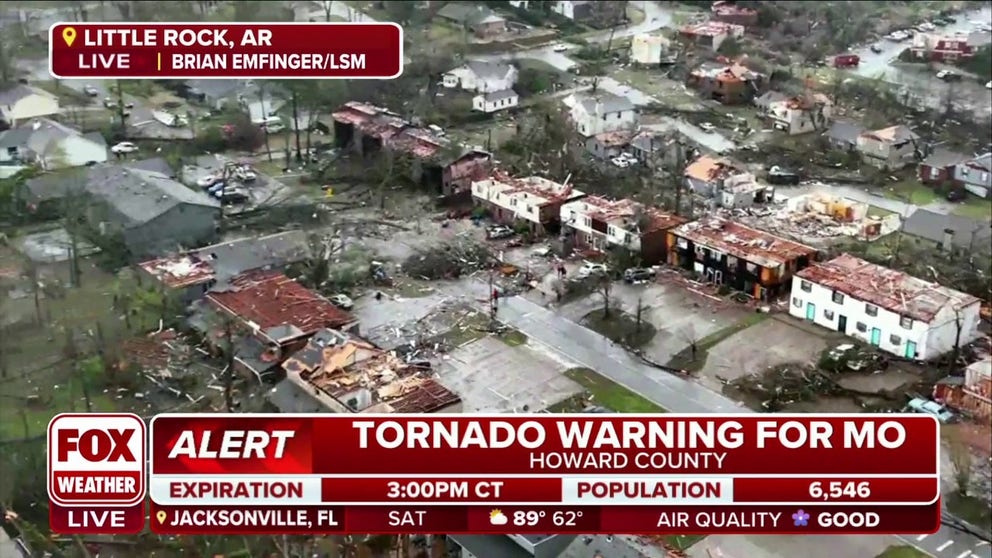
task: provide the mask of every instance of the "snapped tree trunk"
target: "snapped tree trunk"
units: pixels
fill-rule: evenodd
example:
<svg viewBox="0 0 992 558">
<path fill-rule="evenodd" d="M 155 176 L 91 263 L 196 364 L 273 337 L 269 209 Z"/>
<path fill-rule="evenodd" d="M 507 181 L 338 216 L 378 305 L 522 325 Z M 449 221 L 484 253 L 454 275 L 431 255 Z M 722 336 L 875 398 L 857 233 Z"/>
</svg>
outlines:
<svg viewBox="0 0 992 558">
<path fill-rule="evenodd" d="M 296 157 L 297 163 L 302 163 L 303 159 L 301 141 L 301 136 L 298 107 L 299 107 L 297 90 L 293 89 L 291 97 L 291 107 L 295 137 Z"/>
</svg>

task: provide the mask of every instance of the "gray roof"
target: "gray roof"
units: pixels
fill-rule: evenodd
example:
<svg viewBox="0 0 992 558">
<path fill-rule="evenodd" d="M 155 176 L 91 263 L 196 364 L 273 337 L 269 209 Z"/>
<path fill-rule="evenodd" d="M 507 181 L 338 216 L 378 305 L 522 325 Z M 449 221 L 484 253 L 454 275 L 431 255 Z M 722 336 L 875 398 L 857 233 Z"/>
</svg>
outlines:
<svg viewBox="0 0 992 558">
<path fill-rule="evenodd" d="M 484 6 L 480 6 L 473 3 L 461 2 L 449 2 L 437 12 L 437 15 L 443 18 L 464 24 L 475 23 L 495 14 L 492 10 Z"/>
<path fill-rule="evenodd" d="M 858 138 L 865 130 L 865 128 L 857 124 L 841 120 L 833 121 L 832 127 L 826 133 L 828 137 L 832 140 L 855 144 Z"/>
<path fill-rule="evenodd" d="M 267 400 L 281 412 L 286 413 L 312 413 L 327 412 L 327 409 L 309 393 L 288 379 L 283 379 L 274 386 L 266 395 Z"/>
<path fill-rule="evenodd" d="M 309 256 L 310 250 L 307 235 L 304 231 L 294 230 L 274 234 L 262 237 L 250 237 L 217 244 L 198 249 L 194 253 L 202 259 L 210 261 L 214 273 L 218 280 L 235 276 L 248 271 L 264 269 L 279 268 L 304 260 Z"/>
<path fill-rule="evenodd" d="M 673 142 L 675 138 L 658 131 L 645 130 L 637 134 L 631 141 L 631 145 L 643 151 L 650 152 L 658 151 Z"/>
<path fill-rule="evenodd" d="M 514 90 L 510 89 L 494 92 L 484 94 L 484 98 L 486 102 L 495 102 L 500 100 L 513 98 L 519 96 Z"/>
<path fill-rule="evenodd" d="M 465 66 L 478 77 L 484 79 L 494 79 L 505 78 L 513 68 L 510 64 L 498 62 L 475 60 L 471 60 L 466 62 Z"/>
<path fill-rule="evenodd" d="M 966 155 L 942 148 L 938 147 L 928 156 L 922 161 L 922 165 L 939 168 L 948 167 L 972 158 Z"/>
<path fill-rule="evenodd" d="M 6 106 L 11 105 L 28 96 L 38 94 L 50 95 L 45 91 L 19 83 L 13 86 L 0 91 L 0 106 Z"/>
<path fill-rule="evenodd" d="M 68 137 L 76 136 L 85 138 L 99 145 L 106 146 L 106 142 L 102 135 L 96 132 L 85 134 L 48 118 L 36 118 L 16 128 L 0 134 L 0 148 L 7 148 L 14 147 L 25 148 L 40 156 L 52 155 L 52 150 L 57 147 L 57 142 Z"/>
<path fill-rule="evenodd" d="M 164 158 L 160 157 L 125 162 L 122 166 L 134 169 L 153 172 L 171 177 L 175 177 L 175 172 Z"/>
<path fill-rule="evenodd" d="M 904 233 L 939 243 L 943 241 L 945 229 L 953 231 L 953 243 L 955 247 L 967 249 L 972 248 L 976 249 L 983 246 L 987 249 L 992 238 L 992 222 L 985 220 L 980 220 L 954 215 L 939 214 L 925 209 L 917 209 L 905 222 L 902 229 Z"/>
<path fill-rule="evenodd" d="M 163 174 L 155 172 L 113 165 L 98 165 L 88 169 L 86 189 L 89 193 L 101 198 L 114 209 L 125 226 L 141 225 L 150 221 L 175 207 L 183 204 L 219 208 L 219 202 L 203 193 L 189 188 Z"/>
<path fill-rule="evenodd" d="M 482 558 L 496 557 L 503 558 L 557 558 L 571 542 L 575 539 L 575 535 L 449 535 L 449 537 L 475 556 Z"/>
<path fill-rule="evenodd" d="M 247 89 L 247 84 L 246 80 L 224 79 L 217 80 L 213 79 L 197 79 L 193 80 L 187 80 L 186 85 L 213 99 L 220 99 L 235 95 L 241 90 Z"/>
<path fill-rule="evenodd" d="M 593 97 L 583 97 L 579 102 L 587 114 L 606 114 L 625 111 L 634 110 L 636 106 L 627 98 L 609 94 L 603 94 Z"/>
<path fill-rule="evenodd" d="M 789 98 L 786 94 L 773 90 L 767 92 L 755 99 L 754 103 L 759 106 L 766 106 L 772 103 L 785 100 Z"/>
<path fill-rule="evenodd" d="M 65 198 L 73 194 L 85 192 L 87 168 L 75 168 L 41 175 L 27 180 L 24 185 L 27 201 L 38 203 Z"/>
</svg>

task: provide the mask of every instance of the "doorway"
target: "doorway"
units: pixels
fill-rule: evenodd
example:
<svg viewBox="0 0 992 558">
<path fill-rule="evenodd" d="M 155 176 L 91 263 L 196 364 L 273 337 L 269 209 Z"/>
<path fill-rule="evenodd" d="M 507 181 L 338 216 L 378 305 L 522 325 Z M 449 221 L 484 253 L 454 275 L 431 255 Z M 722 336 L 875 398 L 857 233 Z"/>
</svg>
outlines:
<svg viewBox="0 0 992 558">
<path fill-rule="evenodd" d="M 907 341 L 905 352 L 905 357 L 909 359 L 916 359 L 916 354 L 917 344 L 911 341 Z"/>
<path fill-rule="evenodd" d="M 811 303 L 807 303 L 806 312 L 806 320 L 815 320 L 815 315 L 816 309 L 815 304 Z"/>
<path fill-rule="evenodd" d="M 838 319 L 838 331 L 842 333 L 846 333 L 847 317 L 843 315 L 840 315 Z"/>
<path fill-rule="evenodd" d="M 872 328 L 870 341 L 871 345 L 875 346 L 879 346 L 880 344 L 881 332 L 879 328 Z"/>
</svg>

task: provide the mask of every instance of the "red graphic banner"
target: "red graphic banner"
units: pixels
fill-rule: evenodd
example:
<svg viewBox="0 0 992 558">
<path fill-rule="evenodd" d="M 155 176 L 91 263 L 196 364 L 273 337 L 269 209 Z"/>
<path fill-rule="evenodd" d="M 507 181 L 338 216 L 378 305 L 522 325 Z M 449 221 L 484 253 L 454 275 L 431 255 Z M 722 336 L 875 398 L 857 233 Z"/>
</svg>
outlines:
<svg viewBox="0 0 992 558">
<path fill-rule="evenodd" d="M 403 30 L 395 23 L 67 23 L 55 23 L 50 29 L 50 72 L 55 78 L 139 79 L 245 78 L 264 79 L 329 79 L 335 78 L 390 79 L 400 76 L 403 66 Z"/>
<path fill-rule="evenodd" d="M 575 415 L 306 415 L 202 415 L 158 415 L 151 423 L 151 474 L 156 475 L 428 475 L 549 474 L 720 475 L 911 475 L 937 476 L 939 439 L 937 420 L 927 415 Z"/>
</svg>

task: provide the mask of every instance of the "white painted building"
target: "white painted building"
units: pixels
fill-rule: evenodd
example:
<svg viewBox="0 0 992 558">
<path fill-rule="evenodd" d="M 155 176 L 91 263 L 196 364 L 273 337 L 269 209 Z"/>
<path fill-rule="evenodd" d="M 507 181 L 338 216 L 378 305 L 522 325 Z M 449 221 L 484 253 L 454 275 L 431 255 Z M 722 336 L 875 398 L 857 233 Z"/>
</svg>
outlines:
<svg viewBox="0 0 992 558">
<path fill-rule="evenodd" d="M 533 232 L 542 232 L 549 223 L 558 221 L 560 209 L 566 202 L 584 197 L 585 194 L 566 183 L 560 183 L 541 177 L 513 178 L 503 174 L 498 174 L 490 179 L 473 182 L 471 187 L 473 198 L 476 204 L 485 206 L 496 221 L 508 224 L 527 222 Z"/>
<path fill-rule="evenodd" d="M 574 96 L 563 101 L 570 109 L 570 117 L 573 122 L 578 133 L 584 137 L 589 137 L 611 132 L 623 130 L 633 130 L 638 126 L 639 117 L 635 106 L 628 98 L 609 94 L 601 94 L 594 96 Z"/>
<path fill-rule="evenodd" d="M 492 113 L 513 108 L 519 105 L 519 95 L 511 89 L 489 93 L 481 93 L 472 98 L 473 110 L 486 113 Z"/>
<path fill-rule="evenodd" d="M 509 3 L 512 7 L 523 9 L 529 9 L 529 0 L 510 0 Z"/>
<path fill-rule="evenodd" d="M 36 165 L 44 170 L 78 167 L 90 164 L 106 162 L 108 158 L 108 147 L 103 137 L 97 132 L 84 134 L 79 131 L 47 118 L 36 118 L 16 128 L 0 133 L 0 166 L 9 167 Z"/>
<path fill-rule="evenodd" d="M 637 64 L 646 65 L 658 65 L 668 58 L 670 46 L 670 41 L 662 35 L 654 34 L 639 34 L 633 38 L 631 46 L 631 61 Z"/>
<path fill-rule="evenodd" d="M 592 12 L 592 2 L 580 0 L 563 0 L 551 2 L 551 10 L 556 13 L 568 19 L 575 21 L 583 20 L 588 18 Z"/>
<path fill-rule="evenodd" d="M 493 93 L 512 89 L 516 83 L 518 75 L 517 68 L 510 64 L 498 62 L 471 60 L 462 65 L 447 72 L 442 78 L 443 87 L 456 88 L 479 93 Z"/>
<path fill-rule="evenodd" d="M 796 273 L 792 283 L 790 314 L 855 338 L 900 357 L 921 360 L 933 359 L 978 338 L 980 300 L 976 297 L 844 254 L 828 262 L 815 264 Z"/>
<path fill-rule="evenodd" d="M 41 89 L 22 84 L 18 84 L 0 91 L 0 119 L 7 123 L 10 127 L 14 127 L 30 119 L 50 116 L 58 114 L 60 109 L 57 97 Z"/>
</svg>

